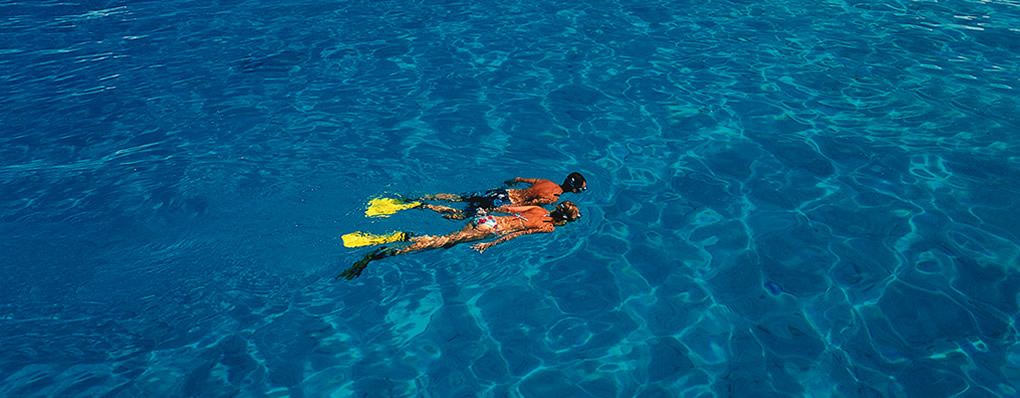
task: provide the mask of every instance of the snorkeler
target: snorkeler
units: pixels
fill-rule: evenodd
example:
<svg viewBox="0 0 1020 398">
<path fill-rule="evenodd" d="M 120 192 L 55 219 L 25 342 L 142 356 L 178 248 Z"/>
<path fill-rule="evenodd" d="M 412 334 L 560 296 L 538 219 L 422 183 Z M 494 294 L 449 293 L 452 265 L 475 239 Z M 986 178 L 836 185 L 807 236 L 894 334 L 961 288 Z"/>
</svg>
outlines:
<svg viewBox="0 0 1020 398">
<path fill-rule="evenodd" d="M 412 236 L 408 233 L 399 233 L 400 240 L 412 242 L 409 245 L 391 248 L 383 247 L 367 254 L 348 269 L 336 277 L 350 280 L 359 276 L 372 260 L 424 250 L 440 248 L 448 248 L 461 243 L 478 241 L 491 237 L 500 236 L 495 240 L 473 244 L 471 248 L 481 253 L 493 246 L 527 234 L 552 232 L 557 227 L 581 218 L 581 214 L 576 205 L 568 201 L 563 201 L 551 212 L 540 206 L 502 206 L 496 211 L 512 214 L 508 216 L 478 215 L 460 231 L 440 236 Z"/>
<path fill-rule="evenodd" d="M 384 216 L 406 208 L 422 208 L 444 213 L 444 218 L 453 219 L 465 219 L 483 211 L 491 211 L 504 206 L 526 206 L 556 203 L 564 192 L 580 193 L 587 189 L 585 179 L 579 172 L 573 172 L 566 177 L 563 184 L 557 184 L 547 179 L 529 179 L 518 177 L 506 181 L 505 185 L 512 186 L 522 182 L 532 185 L 528 188 L 518 189 L 497 188 L 480 193 L 468 194 L 440 194 L 426 195 L 416 199 L 374 199 L 369 205 L 369 210 L 365 213 L 370 216 Z M 467 203 L 467 210 L 462 210 L 446 206 L 423 203 L 419 201 L 438 201 Z"/>
</svg>

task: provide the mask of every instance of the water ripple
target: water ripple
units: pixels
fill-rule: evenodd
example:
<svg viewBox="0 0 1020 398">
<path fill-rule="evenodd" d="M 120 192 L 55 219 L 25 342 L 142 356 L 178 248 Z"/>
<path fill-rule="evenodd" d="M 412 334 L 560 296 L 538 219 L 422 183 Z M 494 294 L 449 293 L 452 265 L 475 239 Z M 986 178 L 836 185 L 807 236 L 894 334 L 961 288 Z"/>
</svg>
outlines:
<svg viewBox="0 0 1020 398">
<path fill-rule="evenodd" d="M 485 394 L 534 396 L 755 395 L 938 396 L 957 393 L 1015 396 L 1020 353 L 1016 339 L 1018 236 L 1017 186 L 1016 1 L 742 4 L 716 1 L 689 8 L 675 4 L 404 2 L 143 2 L 96 5 L 46 1 L 1 4 L 0 85 L 0 204 L 1 300 L 0 396 L 151 396 L 211 394 L 456 396 Z M 478 256 L 466 246 L 382 260 L 355 283 L 337 284 L 330 278 L 365 252 L 340 248 L 337 236 L 355 229 L 449 232 L 461 224 L 413 212 L 382 221 L 361 217 L 366 198 L 386 194 L 479 191 L 512 176 L 558 178 L 575 169 L 588 176 L 589 192 L 564 196 L 580 205 L 586 217 L 547 236 L 524 236 Z"/>
</svg>

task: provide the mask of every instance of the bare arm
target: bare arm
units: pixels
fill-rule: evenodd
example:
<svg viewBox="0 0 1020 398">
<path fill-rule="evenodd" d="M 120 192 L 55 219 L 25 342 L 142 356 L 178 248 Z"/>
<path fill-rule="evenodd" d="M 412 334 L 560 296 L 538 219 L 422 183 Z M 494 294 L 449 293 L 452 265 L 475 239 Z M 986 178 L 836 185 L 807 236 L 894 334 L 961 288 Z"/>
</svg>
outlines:
<svg viewBox="0 0 1020 398">
<path fill-rule="evenodd" d="M 539 179 L 528 179 L 519 177 L 515 177 L 515 178 L 505 181 L 506 186 L 507 185 L 515 185 L 520 182 L 528 183 L 529 184 L 533 185 L 539 181 L 541 180 Z"/>
<path fill-rule="evenodd" d="M 513 206 L 505 205 L 507 206 L 502 206 L 492 210 L 495 211 L 510 214 L 516 214 L 514 213 L 520 214 L 539 206 Z"/>
<path fill-rule="evenodd" d="M 553 229 L 530 229 L 528 230 L 516 232 L 505 235 L 493 241 L 480 243 L 476 243 L 470 247 L 480 253 L 482 253 L 489 248 L 497 244 L 505 242 L 520 236 L 536 233 L 544 233 L 551 232 Z"/>
</svg>

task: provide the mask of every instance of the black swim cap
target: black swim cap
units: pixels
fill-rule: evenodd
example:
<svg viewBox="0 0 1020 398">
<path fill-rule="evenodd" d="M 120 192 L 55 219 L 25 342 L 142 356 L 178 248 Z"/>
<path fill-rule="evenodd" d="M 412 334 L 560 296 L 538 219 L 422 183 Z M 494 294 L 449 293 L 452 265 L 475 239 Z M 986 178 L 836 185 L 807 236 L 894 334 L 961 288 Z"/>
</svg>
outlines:
<svg viewBox="0 0 1020 398">
<path fill-rule="evenodd" d="M 586 190 L 586 182 L 585 178 L 579 172 L 574 172 L 568 175 L 563 185 L 566 186 L 571 187 L 574 192 L 581 192 Z"/>
</svg>

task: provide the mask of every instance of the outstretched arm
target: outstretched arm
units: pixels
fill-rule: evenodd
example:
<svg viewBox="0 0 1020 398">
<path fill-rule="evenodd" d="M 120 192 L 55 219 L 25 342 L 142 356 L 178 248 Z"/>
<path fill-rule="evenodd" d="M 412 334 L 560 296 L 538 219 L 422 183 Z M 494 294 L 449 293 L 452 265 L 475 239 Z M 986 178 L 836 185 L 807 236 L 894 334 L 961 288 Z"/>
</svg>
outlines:
<svg viewBox="0 0 1020 398">
<path fill-rule="evenodd" d="M 472 249 L 482 253 L 489 248 L 497 244 L 505 242 L 520 236 L 536 233 L 542 233 L 551 232 L 551 229 L 547 230 L 543 229 L 530 229 L 528 230 L 516 232 L 505 235 L 493 241 L 473 244 Z"/>
<path fill-rule="evenodd" d="M 540 206 L 511 206 L 507 205 L 503 206 L 493 209 L 492 211 L 505 213 L 509 214 L 522 213 L 534 208 L 538 207 Z"/>
<path fill-rule="evenodd" d="M 541 179 L 528 179 L 519 177 L 515 177 L 515 178 L 505 181 L 506 186 L 507 185 L 514 185 L 520 182 L 528 183 L 529 184 L 533 185 L 539 181 Z"/>
</svg>

